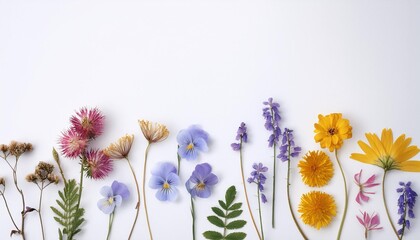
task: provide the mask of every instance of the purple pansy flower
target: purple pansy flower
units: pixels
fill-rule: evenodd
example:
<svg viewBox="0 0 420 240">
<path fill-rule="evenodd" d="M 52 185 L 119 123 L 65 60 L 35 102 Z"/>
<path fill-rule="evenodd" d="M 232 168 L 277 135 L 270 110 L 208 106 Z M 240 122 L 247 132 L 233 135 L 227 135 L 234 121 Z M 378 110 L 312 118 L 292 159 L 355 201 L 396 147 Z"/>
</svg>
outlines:
<svg viewBox="0 0 420 240">
<path fill-rule="evenodd" d="M 130 193 L 126 185 L 117 181 L 113 181 L 111 187 L 107 186 L 102 187 L 100 191 L 101 195 L 105 197 L 101 199 L 100 199 L 97 203 L 98 208 L 103 212 L 106 214 L 111 214 L 115 209 L 117 207 L 121 205 L 122 201 L 127 199 L 130 195 Z"/>
<path fill-rule="evenodd" d="M 290 150 L 290 156 L 292 157 L 296 157 L 300 154 L 301 148 L 302 147 L 295 146 L 293 132 L 294 131 L 287 128 L 286 127 L 282 135 L 282 143 L 280 147 L 279 146 L 280 151 L 279 155 L 276 157 L 281 159 L 283 162 L 291 160 L 289 158 L 289 148 Z"/>
<path fill-rule="evenodd" d="M 251 172 L 251 177 L 248 178 L 248 182 L 257 184 L 259 192 L 261 193 L 261 199 L 263 203 L 266 203 L 267 201 L 265 194 L 263 194 L 264 189 L 264 185 L 266 181 L 267 178 L 266 177 L 263 173 L 268 171 L 268 168 L 266 167 L 261 163 L 258 164 L 256 163 L 253 164 L 254 171 Z"/>
<path fill-rule="evenodd" d="M 242 122 L 237 131 L 236 140 L 241 141 L 238 143 L 232 143 L 231 146 L 234 151 L 238 151 L 242 148 L 241 147 L 242 142 L 247 142 L 247 128 L 245 123 L 243 122 Z"/>
<path fill-rule="evenodd" d="M 185 158 L 187 160 L 197 160 L 199 152 L 204 152 L 208 151 L 208 133 L 203 130 L 197 125 L 193 125 L 188 128 L 180 131 L 177 136 L 177 140 L 179 148 L 178 149 L 178 153 L 181 158 Z"/>
<path fill-rule="evenodd" d="M 214 185 L 218 183 L 218 178 L 215 174 L 211 173 L 212 169 L 210 165 L 207 163 L 202 163 L 204 164 L 200 164 L 196 165 L 195 169 L 190 177 L 185 184 L 188 192 L 191 194 L 191 198 L 196 196 L 202 198 L 208 198 L 211 194 L 211 189 Z"/>
<path fill-rule="evenodd" d="M 178 196 L 178 189 L 175 187 L 180 184 L 180 180 L 177 174 L 177 170 L 175 166 L 171 163 L 159 163 L 152 171 L 152 176 L 149 182 L 149 187 L 153 189 L 157 189 L 156 195 L 155 195 L 158 200 L 163 201 L 175 201 Z"/>
</svg>

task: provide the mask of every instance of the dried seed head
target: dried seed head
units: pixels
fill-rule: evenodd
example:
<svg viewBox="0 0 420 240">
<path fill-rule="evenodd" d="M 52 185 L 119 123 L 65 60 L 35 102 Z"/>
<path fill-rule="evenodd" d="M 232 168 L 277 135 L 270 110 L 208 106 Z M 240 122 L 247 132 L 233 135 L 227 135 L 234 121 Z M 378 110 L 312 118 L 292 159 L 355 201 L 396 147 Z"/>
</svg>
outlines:
<svg viewBox="0 0 420 240">
<path fill-rule="evenodd" d="M 52 174 L 49 174 L 47 179 L 52 183 L 57 184 L 59 183 L 59 177 L 57 175 L 50 173 Z"/>
<path fill-rule="evenodd" d="M 18 158 L 21 155 L 26 152 L 32 151 L 33 149 L 33 147 L 31 143 L 20 143 L 15 141 L 11 141 L 11 142 L 8 147 L 9 149 L 10 154 Z"/>
<path fill-rule="evenodd" d="M 54 166 L 51 164 L 44 162 L 40 161 L 35 170 L 35 173 L 41 181 L 45 180 L 49 177 L 47 176 L 52 173 L 54 169 Z"/>
<path fill-rule="evenodd" d="M 4 153 L 8 152 L 9 148 L 8 146 L 4 144 L 0 144 L 0 151 L 2 151 Z"/>
<path fill-rule="evenodd" d="M 31 182 L 36 183 L 38 179 L 37 175 L 33 173 L 29 174 L 28 174 L 25 179 L 29 182 Z"/>
<path fill-rule="evenodd" d="M 0 178 L 0 185 L 6 186 L 5 185 L 5 179 L 1 177 Z"/>
</svg>

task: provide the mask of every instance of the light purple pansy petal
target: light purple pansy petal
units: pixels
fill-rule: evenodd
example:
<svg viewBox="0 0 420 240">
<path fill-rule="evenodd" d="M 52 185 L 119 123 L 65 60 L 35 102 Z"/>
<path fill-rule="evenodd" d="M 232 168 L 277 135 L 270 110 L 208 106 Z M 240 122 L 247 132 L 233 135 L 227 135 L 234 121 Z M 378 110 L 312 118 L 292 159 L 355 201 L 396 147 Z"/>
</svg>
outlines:
<svg viewBox="0 0 420 240">
<path fill-rule="evenodd" d="M 112 197 L 113 195 L 113 191 L 111 187 L 107 186 L 103 186 L 100 190 L 100 194 L 106 198 Z"/>
<path fill-rule="evenodd" d="M 202 138 L 197 138 L 193 140 L 194 148 L 200 151 L 207 152 L 208 150 L 207 142 Z"/>
<path fill-rule="evenodd" d="M 162 188 L 163 185 L 165 181 L 165 179 L 159 176 L 152 176 L 150 179 L 149 184 L 148 184 L 150 188 L 154 189 L 158 189 Z"/>
<path fill-rule="evenodd" d="M 115 203 L 113 203 L 111 204 L 108 200 L 108 198 L 102 198 L 104 199 L 100 199 L 97 203 L 98 208 L 104 213 L 107 214 L 109 214 L 113 212 L 115 207 Z"/>
<path fill-rule="evenodd" d="M 113 195 L 116 196 L 121 196 L 124 200 L 129 198 L 130 194 L 130 193 L 126 185 L 120 182 L 116 181 L 114 181 L 111 186 L 111 187 L 113 191 Z"/>
<path fill-rule="evenodd" d="M 162 163 L 155 164 L 157 165 L 151 170 L 152 175 L 159 176 L 164 176 L 168 174 L 169 173 L 174 172 L 172 173 L 177 173 L 177 169 L 176 168 L 173 164 L 166 162 Z"/>
<path fill-rule="evenodd" d="M 215 174 L 211 173 L 202 181 L 207 185 L 205 186 L 209 185 L 211 186 L 217 184 L 218 182 L 218 178 Z"/>
</svg>

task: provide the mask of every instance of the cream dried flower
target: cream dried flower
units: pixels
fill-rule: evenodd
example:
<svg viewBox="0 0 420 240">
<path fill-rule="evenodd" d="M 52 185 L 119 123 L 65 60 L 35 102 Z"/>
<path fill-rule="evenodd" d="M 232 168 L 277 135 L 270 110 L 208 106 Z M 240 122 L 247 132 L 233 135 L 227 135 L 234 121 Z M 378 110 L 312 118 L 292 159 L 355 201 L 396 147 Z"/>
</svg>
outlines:
<svg viewBox="0 0 420 240">
<path fill-rule="evenodd" d="M 169 133 L 169 132 L 166 126 L 159 123 L 153 123 L 149 121 L 145 120 L 138 120 L 142 132 L 144 136 L 148 141 L 150 143 L 154 143 L 159 142 L 164 140 L 168 137 Z"/>
<path fill-rule="evenodd" d="M 125 136 L 121 137 L 117 140 L 117 142 L 110 144 L 107 148 L 103 150 L 104 154 L 108 156 L 112 159 L 122 159 L 127 158 L 128 155 L 131 149 L 132 144 L 134 140 L 134 135 L 132 134 L 130 135 L 126 134 Z"/>
</svg>

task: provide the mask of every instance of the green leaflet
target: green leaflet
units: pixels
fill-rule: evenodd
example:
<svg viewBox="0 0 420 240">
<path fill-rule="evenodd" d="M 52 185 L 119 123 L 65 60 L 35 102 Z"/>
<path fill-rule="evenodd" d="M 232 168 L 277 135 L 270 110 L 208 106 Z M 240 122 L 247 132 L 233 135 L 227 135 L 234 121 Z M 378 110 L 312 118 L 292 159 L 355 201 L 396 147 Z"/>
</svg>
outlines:
<svg viewBox="0 0 420 240">
<path fill-rule="evenodd" d="M 242 214 L 241 206 L 242 208 L 242 203 L 234 203 L 235 198 L 237 193 L 235 186 L 232 186 L 227 189 L 225 196 L 225 201 L 219 200 L 219 206 L 215 207 L 212 207 L 212 210 L 215 215 L 207 216 L 208 221 L 217 227 L 222 228 L 224 232 L 211 231 L 207 231 L 202 234 L 206 239 L 217 240 L 240 240 L 244 239 L 248 234 L 241 232 L 236 232 L 228 233 L 228 230 L 240 229 L 246 225 L 246 221 L 242 220 L 234 220 Z"/>
<path fill-rule="evenodd" d="M 58 230 L 60 240 L 65 239 L 72 240 L 75 235 L 81 231 L 80 225 L 85 221 L 83 217 L 84 213 L 84 209 L 77 206 L 79 196 L 78 192 L 79 188 L 74 179 L 66 181 L 63 191 L 59 191 L 59 197 L 56 201 L 58 208 L 51 206 L 51 208 L 55 215 L 54 219 L 64 228 Z"/>
</svg>

